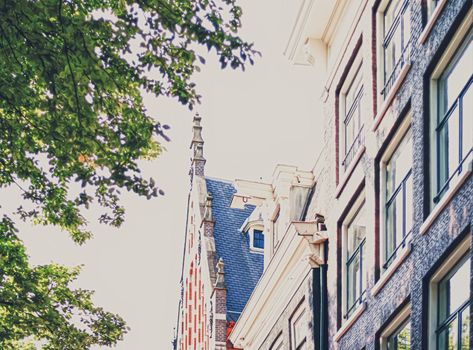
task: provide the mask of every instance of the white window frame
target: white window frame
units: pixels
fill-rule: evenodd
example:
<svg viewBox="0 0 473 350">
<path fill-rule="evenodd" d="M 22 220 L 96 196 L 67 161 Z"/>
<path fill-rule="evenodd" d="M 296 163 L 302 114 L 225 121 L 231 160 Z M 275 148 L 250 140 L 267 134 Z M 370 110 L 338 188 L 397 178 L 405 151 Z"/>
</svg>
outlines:
<svg viewBox="0 0 473 350">
<path fill-rule="evenodd" d="M 271 221 L 271 241 L 272 243 L 271 246 L 273 256 L 274 254 L 277 250 L 282 237 L 280 237 L 281 224 L 280 219 L 281 221 L 281 209 L 279 205 L 277 205 L 272 218 Z"/>
<path fill-rule="evenodd" d="M 296 350 L 303 349 L 307 348 L 308 336 L 309 336 L 308 331 L 309 329 L 308 320 L 306 316 L 306 309 L 303 305 L 299 305 L 295 312 L 291 317 L 290 322 L 291 348 L 291 349 Z M 299 341 L 296 338 L 296 326 L 299 326 L 297 333 L 302 333 L 303 337 Z M 300 324 L 297 322 L 301 322 Z"/>
<path fill-rule="evenodd" d="M 428 318 L 427 316 L 428 324 L 428 348 L 435 350 L 437 349 L 437 337 L 436 332 L 438 325 L 438 285 L 444 278 L 470 250 L 471 242 L 471 234 L 468 234 L 467 237 L 462 240 L 455 249 L 444 261 L 440 267 L 431 277 L 429 283 L 429 295 Z M 469 281 L 467 281 L 467 285 L 469 286 Z"/>
<path fill-rule="evenodd" d="M 388 341 L 389 337 L 393 335 L 406 321 L 410 320 L 411 309 L 411 305 L 409 304 L 402 309 L 381 333 L 379 338 L 380 346 L 380 350 L 388 350 Z M 411 338 L 412 341 L 412 335 Z"/>
<path fill-rule="evenodd" d="M 264 253 L 264 248 L 255 247 L 254 244 L 254 238 L 255 230 L 258 231 L 262 231 L 260 232 L 264 235 L 262 236 L 265 237 L 264 227 L 262 224 L 258 224 L 256 225 L 251 227 L 248 231 L 250 242 L 250 250 L 256 253 Z M 265 243 L 264 241 L 264 245 L 265 247 Z"/>
<path fill-rule="evenodd" d="M 365 191 L 363 190 L 356 200 L 347 216 L 344 219 L 342 225 L 342 260 L 342 279 L 341 284 L 342 288 L 342 300 L 343 320 L 345 321 L 350 318 L 351 315 L 355 314 L 357 309 L 363 305 L 363 302 L 366 296 L 368 277 L 368 269 L 362 269 L 362 275 L 364 286 L 364 290 L 360 291 L 361 299 L 357 306 L 352 309 L 350 315 L 348 315 L 349 308 L 354 305 L 349 306 L 347 297 L 348 291 L 347 279 L 348 279 L 347 263 L 348 257 L 347 258 L 348 240 L 348 227 L 349 225 L 364 205 L 366 211 L 369 208 L 365 199 Z M 368 227 L 367 225 L 367 232 L 364 243 L 365 257 L 365 263 L 369 262 L 369 254 L 366 254 L 367 249 Z"/>
<path fill-rule="evenodd" d="M 386 209 L 386 181 L 387 183 L 386 174 L 386 167 L 393 154 L 397 149 L 411 127 L 412 113 L 409 112 L 393 137 L 390 143 L 384 152 L 380 160 L 380 208 L 379 212 L 381 216 L 380 219 L 380 233 L 379 237 L 380 249 L 380 270 L 382 274 L 387 271 L 383 267 L 388 257 L 386 255 L 386 236 L 387 224 L 386 220 L 387 216 Z M 408 237 L 404 243 L 404 247 L 400 249 L 391 264 L 392 265 L 395 260 L 403 255 L 404 250 L 408 250 L 408 245 L 412 238 L 412 234 Z M 412 175 L 412 164 L 411 166 L 411 177 Z M 413 197 L 409 200 L 413 201 Z"/>
<path fill-rule="evenodd" d="M 455 191 L 458 189 L 456 185 L 459 181 L 460 176 L 456 176 L 449 185 L 449 187 L 438 200 L 434 201 L 438 193 L 439 181 L 436 169 L 440 166 L 437 160 L 437 137 L 436 130 L 438 118 L 438 81 L 449 65 L 451 61 L 456 55 L 465 38 L 473 33 L 469 29 L 471 23 L 469 19 L 473 14 L 473 10 L 470 10 L 464 21 L 460 26 L 432 73 L 430 79 L 430 121 L 429 139 L 431 140 L 430 151 L 430 162 L 431 166 L 430 177 L 430 205 L 431 209 L 442 204 L 444 197 L 447 201 L 451 197 L 449 194 L 450 190 Z M 462 171 L 466 172 L 473 162 L 473 154 L 470 154 L 469 158 L 464 162 Z M 471 90 L 473 86 L 469 86 Z"/>
<path fill-rule="evenodd" d="M 282 350 L 283 348 L 283 336 L 282 332 L 280 333 L 279 333 L 275 340 L 273 342 L 270 348 L 270 350 Z"/>
<path fill-rule="evenodd" d="M 341 173 L 344 174 L 354 159 L 358 150 L 359 150 L 364 143 L 363 131 L 365 122 L 364 117 L 364 87 L 364 69 L 361 51 L 360 49 L 352 64 L 349 72 L 340 90 L 339 111 L 340 118 L 339 119 L 339 146 L 340 154 L 339 158 Z M 358 103 L 361 105 L 359 106 L 361 115 L 360 126 L 354 139 L 349 146 L 346 142 L 346 126 L 345 122 L 349 111 L 346 110 L 346 104 L 347 94 L 355 80 L 361 74 L 361 88 L 357 95 L 360 98 L 355 98 L 351 107 Z M 358 141 L 358 146 L 355 145 Z M 354 118 L 355 116 L 350 117 Z"/>
<path fill-rule="evenodd" d="M 407 38 L 403 32 L 401 41 L 403 45 L 398 61 L 393 63 L 392 71 L 388 73 L 386 72 L 385 61 L 385 40 L 388 35 L 385 34 L 384 21 L 385 13 L 389 5 L 396 0 L 383 0 L 380 4 L 377 11 L 377 21 L 378 25 L 377 38 L 377 46 L 378 50 L 377 59 L 379 69 L 377 74 L 378 90 L 377 97 L 378 105 L 382 105 L 384 101 L 389 101 L 392 91 L 396 90 L 399 87 L 396 83 L 400 77 L 404 66 L 408 66 L 410 63 L 410 53 L 412 30 L 410 27 L 410 18 L 408 19 L 410 32 Z M 400 0 L 400 11 L 404 13 L 406 10 L 403 6 L 407 6 L 407 11 L 410 6 L 409 0 Z M 390 89 L 385 89 L 388 84 L 389 81 Z M 394 73 L 397 69 L 397 74 Z M 397 24 L 401 26 L 401 23 Z"/>
</svg>

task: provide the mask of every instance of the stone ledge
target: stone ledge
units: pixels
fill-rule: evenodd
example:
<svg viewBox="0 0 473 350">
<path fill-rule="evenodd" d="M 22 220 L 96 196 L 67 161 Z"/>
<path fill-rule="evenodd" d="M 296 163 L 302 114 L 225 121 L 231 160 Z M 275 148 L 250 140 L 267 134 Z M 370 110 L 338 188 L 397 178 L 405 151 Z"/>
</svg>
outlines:
<svg viewBox="0 0 473 350">
<path fill-rule="evenodd" d="M 454 184 L 444 195 L 441 199 L 436 205 L 432 211 L 424 221 L 419 230 L 422 235 L 426 233 L 428 229 L 429 229 L 436 219 L 447 205 L 451 201 L 453 197 L 463 184 L 473 172 L 473 162 L 470 160 L 470 164 L 466 166 L 467 168 L 464 173 L 460 176 Z"/>
<path fill-rule="evenodd" d="M 342 180 L 338 185 L 336 188 L 335 193 L 335 198 L 337 199 L 339 198 L 341 193 L 346 185 L 352 174 L 357 165 L 360 160 L 366 149 L 366 145 L 362 145 L 355 155 L 350 165 L 346 171 L 345 170 L 344 176 Z"/>
<path fill-rule="evenodd" d="M 398 268 L 407 257 L 410 253 L 412 249 L 412 243 L 408 243 L 405 248 L 401 250 L 401 254 L 397 257 L 395 259 L 385 272 L 384 272 L 380 278 L 372 288 L 371 291 L 373 296 L 376 296 L 381 290 L 384 286 L 394 274 Z"/>
<path fill-rule="evenodd" d="M 380 110 L 374 119 L 374 123 L 372 129 L 373 132 L 377 130 L 377 129 L 384 117 L 394 98 L 406 76 L 411 67 L 411 63 L 407 63 L 401 70 L 398 77 L 393 85 L 393 86 L 383 103 Z"/>
<path fill-rule="evenodd" d="M 364 312 L 367 306 L 366 307 L 366 302 L 363 302 L 347 320 L 337 332 L 334 336 L 333 339 L 334 337 L 335 342 L 339 342 L 339 341 L 344 334 L 345 334 Z"/>
<path fill-rule="evenodd" d="M 435 9 L 423 30 L 419 37 L 417 42 L 419 46 L 424 44 L 439 16 L 444 7 L 447 2 L 447 0 L 441 0 L 437 5 Z"/>
</svg>

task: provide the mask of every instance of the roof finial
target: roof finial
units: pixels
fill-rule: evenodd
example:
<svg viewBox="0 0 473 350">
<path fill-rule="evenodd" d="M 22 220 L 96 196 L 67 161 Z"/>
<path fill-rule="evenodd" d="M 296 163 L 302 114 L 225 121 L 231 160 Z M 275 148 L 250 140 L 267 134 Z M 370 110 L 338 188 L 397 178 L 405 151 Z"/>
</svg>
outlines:
<svg viewBox="0 0 473 350">
<path fill-rule="evenodd" d="M 194 174 L 200 176 L 204 176 L 204 171 L 205 159 L 203 153 L 203 149 L 204 141 L 202 137 L 202 133 L 201 118 L 197 112 L 193 119 L 193 136 L 192 141 L 190 147 L 193 151 L 192 159 L 192 163 Z"/>
</svg>

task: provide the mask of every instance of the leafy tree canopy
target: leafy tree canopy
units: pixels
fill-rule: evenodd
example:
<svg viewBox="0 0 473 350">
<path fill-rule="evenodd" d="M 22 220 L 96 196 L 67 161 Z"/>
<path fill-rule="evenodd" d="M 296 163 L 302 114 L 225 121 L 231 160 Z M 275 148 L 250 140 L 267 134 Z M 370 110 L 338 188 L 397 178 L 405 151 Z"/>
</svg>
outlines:
<svg viewBox="0 0 473 350">
<path fill-rule="evenodd" d="M 14 216 L 40 224 L 56 226 L 69 233 L 74 241 L 81 244 L 91 237 L 83 211 L 95 202 L 105 210 L 98 220 L 117 227 L 123 222 L 125 210 L 120 201 L 120 191 L 125 189 L 148 198 L 163 194 L 152 179 L 146 179 L 140 173 L 137 160 L 155 158 L 161 151 L 160 143 L 168 139 L 165 132 L 168 128 L 150 115 L 143 104 L 142 92 L 174 98 L 191 109 L 201 100 L 191 76 L 206 61 L 198 52 L 211 51 L 216 54 L 222 67 L 242 68 L 258 53 L 238 36 L 242 11 L 233 0 L 5 0 L 0 5 L 0 186 L 4 188 L 14 185 L 20 189 L 24 202 L 15 215 L 3 212 L 0 220 L 0 349 L 31 349 L 39 342 L 44 349 L 87 349 L 96 344 L 114 345 L 128 329 L 122 319 L 93 305 L 90 291 L 71 289 L 70 284 L 80 271 L 55 265 L 32 267 L 14 225 Z"/>
</svg>

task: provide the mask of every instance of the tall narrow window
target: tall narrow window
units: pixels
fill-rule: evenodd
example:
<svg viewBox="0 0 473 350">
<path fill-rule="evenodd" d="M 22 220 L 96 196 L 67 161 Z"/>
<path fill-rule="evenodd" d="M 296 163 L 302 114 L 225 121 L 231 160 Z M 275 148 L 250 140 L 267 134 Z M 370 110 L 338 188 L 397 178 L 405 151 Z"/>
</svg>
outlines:
<svg viewBox="0 0 473 350">
<path fill-rule="evenodd" d="M 408 319 L 397 329 L 389 336 L 387 338 L 387 345 L 385 350 L 411 350 L 410 327 L 410 320 Z"/>
<path fill-rule="evenodd" d="M 307 337 L 307 333 L 309 329 L 305 310 L 301 305 L 296 311 L 292 317 L 290 322 L 291 324 L 291 328 L 292 348 L 295 350 L 305 350 L 306 348 Z"/>
<path fill-rule="evenodd" d="M 273 253 L 275 252 L 277 247 L 279 243 L 279 216 L 280 214 L 279 209 L 276 215 L 273 220 L 272 229 L 272 233 L 273 249 Z"/>
<path fill-rule="evenodd" d="M 385 202 L 385 262 L 383 266 L 386 270 L 396 257 L 399 249 L 403 248 L 410 239 L 413 217 L 413 200 L 411 168 L 412 168 L 412 136 L 410 128 L 406 133 L 386 164 L 385 171 L 385 181 L 386 185 Z"/>
<path fill-rule="evenodd" d="M 364 141 L 362 132 L 363 126 L 362 111 L 363 87 L 362 70 L 361 65 L 356 68 L 355 74 L 352 80 L 350 80 L 346 91 L 343 95 L 344 101 L 343 105 L 344 123 L 343 127 L 344 141 L 344 155 L 342 165 L 345 171 L 351 163 L 356 153 Z"/>
<path fill-rule="evenodd" d="M 383 18 L 383 42 L 384 76 L 384 86 L 381 93 L 385 99 L 394 84 L 401 70 L 409 61 L 410 33 L 410 9 L 408 0 L 391 0 L 384 11 Z"/>
<path fill-rule="evenodd" d="M 358 305 L 362 303 L 363 298 L 366 287 L 365 244 L 366 240 L 366 220 L 365 205 L 363 203 L 347 226 L 346 231 L 346 240 L 347 244 L 346 249 L 346 298 L 347 304 L 345 318 L 347 318 L 351 315 Z"/>
<path fill-rule="evenodd" d="M 253 229 L 253 247 L 257 249 L 264 249 L 264 235 L 262 230 Z"/>
<path fill-rule="evenodd" d="M 457 264 L 438 284 L 438 299 L 437 303 L 438 307 L 438 319 L 436 332 L 437 350 L 468 350 L 470 341 L 469 337 L 470 327 L 470 290 L 469 286 L 470 274 L 470 260 L 471 254 L 467 253 Z"/>
<path fill-rule="evenodd" d="M 473 48 L 471 44 L 473 33 L 471 30 L 437 81 L 437 118 L 434 122 L 436 142 L 437 181 L 436 195 L 433 202 L 438 202 L 455 178 L 460 175 L 466 166 L 465 162 L 472 156 L 473 136 L 473 91 L 471 87 L 473 80 Z"/>
</svg>

